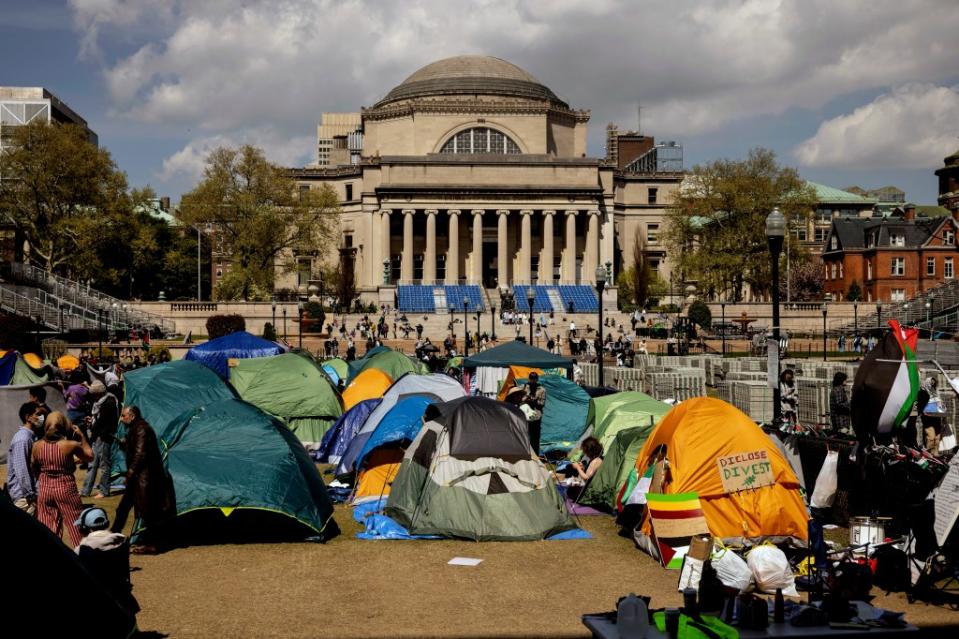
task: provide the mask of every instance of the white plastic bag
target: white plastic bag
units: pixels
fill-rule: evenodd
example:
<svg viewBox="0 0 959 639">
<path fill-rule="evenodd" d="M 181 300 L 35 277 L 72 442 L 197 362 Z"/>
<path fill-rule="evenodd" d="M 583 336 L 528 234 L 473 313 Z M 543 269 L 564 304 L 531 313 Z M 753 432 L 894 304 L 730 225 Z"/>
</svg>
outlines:
<svg viewBox="0 0 959 639">
<path fill-rule="evenodd" d="M 817 478 L 814 490 L 811 497 L 810 504 L 811 508 L 831 508 L 836 494 L 838 479 L 837 473 L 838 461 L 838 452 L 834 451 L 828 451 L 819 474 Z"/>
<path fill-rule="evenodd" d="M 698 591 L 699 585 L 701 578 L 704 561 L 687 555 L 684 558 L 677 590 L 681 592 L 686 588 L 693 588 Z"/>
<path fill-rule="evenodd" d="M 788 561 L 783 551 L 773 545 L 765 544 L 756 547 L 747 554 L 746 562 L 756 584 L 757 590 L 767 593 L 774 594 L 777 589 L 782 589 L 784 595 L 797 597 L 794 576 Z"/>
<path fill-rule="evenodd" d="M 727 587 L 734 588 L 743 593 L 750 590 L 753 579 L 753 574 L 747 563 L 734 552 L 723 547 L 712 555 L 712 566 L 716 570 L 718 578 Z"/>
</svg>

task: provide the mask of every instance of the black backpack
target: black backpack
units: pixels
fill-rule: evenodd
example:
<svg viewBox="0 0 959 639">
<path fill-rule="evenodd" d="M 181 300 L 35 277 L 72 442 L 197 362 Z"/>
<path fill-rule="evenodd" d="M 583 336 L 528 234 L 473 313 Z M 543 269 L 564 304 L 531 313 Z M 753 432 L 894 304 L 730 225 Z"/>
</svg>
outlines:
<svg viewBox="0 0 959 639">
<path fill-rule="evenodd" d="M 906 591 L 910 584 L 910 574 L 906 552 L 892 546 L 881 546 L 875 549 L 874 555 L 876 562 L 876 567 L 872 583 L 877 587 L 887 592 L 899 592 Z"/>
</svg>

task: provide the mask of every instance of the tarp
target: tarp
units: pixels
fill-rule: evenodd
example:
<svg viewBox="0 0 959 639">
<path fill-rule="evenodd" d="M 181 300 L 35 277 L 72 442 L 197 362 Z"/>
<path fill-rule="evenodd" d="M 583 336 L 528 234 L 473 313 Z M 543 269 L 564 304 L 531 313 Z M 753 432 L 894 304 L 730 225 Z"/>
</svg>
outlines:
<svg viewBox="0 0 959 639">
<path fill-rule="evenodd" d="M 16 385 L 0 386 L 0 464 L 6 464 L 10 443 L 13 436 L 22 425 L 19 420 L 19 409 L 21 405 L 29 400 L 29 392 L 31 388 L 44 387 L 47 393 L 46 403 L 52 411 L 58 411 L 66 413 L 66 405 L 58 384 L 48 382 L 43 384 L 27 385 Z"/>
<path fill-rule="evenodd" d="M 127 373 L 124 377 L 124 406 L 138 406 L 143 417 L 154 429 L 160 441 L 162 451 L 169 442 L 167 433 L 186 416 L 192 415 L 201 407 L 218 401 L 235 397 L 231 388 L 210 369 L 198 363 L 184 360 L 177 361 L 141 368 Z M 113 476 L 122 474 L 126 471 L 125 456 L 119 444 L 113 446 Z M 121 421 L 117 435 L 122 438 L 125 433 L 125 428 Z"/>
<path fill-rule="evenodd" d="M 505 368 L 514 365 L 543 369 L 552 368 L 572 369 L 575 361 L 571 358 L 556 355 L 545 350 L 533 347 L 520 341 L 511 341 L 466 358 L 463 364 L 465 368 L 472 368 L 490 366 Z"/>
<path fill-rule="evenodd" d="M 344 413 L 324 435 L 321 445 L 316 454 L 317 460 L 323 463 L 337 464 L 351 442 L 370 414 L 381 401 L 380 397 L 360 402 Z"/>
<path fill-rule="evenodd" d="M 363 358 L 350 363 L 350 380 L 354 379 L 363 372 L 370 369 L 377 369 L 387 374 L 390 378 L 395 380 L 408 373 L 425 374 L 427 370 L 424 364 L 400 352 L 391 350 L 386 347 L 377 347 L 371 351 Z"/>
<path fill-rule="evenodd" d="M 336 525 L 332 518 L 333 507 L 317 469 L 301 444 L 281 422 L 252 405 L 234 398 L 228 398 L 206 405 L 171 427 L 164 435 L 167 442 L 165 461 L 173 480 L 177 505 L 176 533 L 190 539 L 219 540 L 237 536 L 256 540 L 301 539 L 317 536 L 328 538 L 336 533 Z"/>
<path fill-rule="evenodd" d="M 363 372 L 354 379 L 344 390 L 342 396 L 344 410 L 348 410 L 360 402 L 371 399 L 382 397 L 393 382 L 392 377 L 377 369 L 371 369 Z"/>
<path fill-rule="evenodd" d="M 617 492 L 626 481 L 631 470 L 635 467 L 637 458 L 648 436 L 653 431 L 653 426 L 648 425 L 619 430 L 609 445 L 604 447 L 604 457 L 601 467 L 590 480 L 577 501 L 582 504 L 601 506 L 611 509 L 616 507 Z"/>
<path fill-rule="evenodd" d="M 415 395 L 426 396 L 437 402 L 442 402 L 465 396 L 465 392 L 456 380 L 443 374 L 418 375 L 408 373 L 392 384 L 383 395 L 383 400 L 369 416 L 364 424 L 352 441 L 343 456 L 336 470 L 337 475 L 347 475 L 357 470 L 355 463 L 365 445 L 385 415 L 403 398 Z"/>
<path fill-rule="evenodd" d="M 283 347 L 271 341 L 253 335 L 245 331 L 241 331 L 202 343 L 190 349 L 186 354 L 185 359 L 198 362 L 212 369 L 223 379 L 229 379 L 228 359 L 244 359 L 277 355 L 284 352 Z"/>
<path fill-rule="evenodd" d="M 340 398 L 327 377 L 310 357 L 294 353 L 286 353 L 278 356 L 239 360 L 230 370 L 230 381 L 240 397 L 283 421 L 309 450 L 319 447 L 324 434 L 343 412 Z"/>
<path fill-rule="evenodd" d="M 78 633 L 78 620 L 90 619 L 91 611 L 95 611 L 96 637 L 121 638 L 132 637 L 137 630 L 135 616 L 121 607 L 109 592 L 88 571 L 75 553 L 40 522 L 14 506 L 6 494 L 0 494 L 0 525 L 8 542 L 15 545 L 15 550 L 9 549 L 4 558 L 5 570 L 15 576 L 19 593 L 34 593 L 30 596 L 18 597 L 15 606 L 17 616 L 24 620 L 30 619 L 33 631 L 24 631 L 23 636 L 67 637 L 86 633 Z M 49 591 L 52 577 L 63 594 L 57 598 L 55 613 L 50 607 L 50 598 L 38 595 Z M 8 637 L 21 634 L 10 629 Z"/>
<path fill-rule="evenodd" d="M 551 474 L 530 448 L 525 417 L 515 406 L 483 397 L 465 397 L 428 406 L 425 416 L 427 422 L 407 451 L 393 485 L 384 513 L 412 535 L 439 535 L 477 540 L 538 540 L 576 528 L 552 479 Z"/>
<path fill-rule="evenodd" d="M 18 355 L 16 351 L 6 351 L 0 358 L 0 386 L 5 386 L 10 383 L 15 371 Z"/>
<path fill-rule="evenodd" d="M 806 539 L 808 518 L 796 475 L 777 447 L 751 419 L 732 405 L 717 399 L 701 397 L 687 400 L 679 404 L 663 417 L 648 438 L 636 461 L 636 472 L 641 478 L 655 461 L 657 450 L 664 446 L 669 464 L 669 481 L 664 487 L 663 494 L 697 493 L 712 536 L 735 542 L 768 538 L 785 538 Z M 739 490 L 729 491 L 721 460 L 736 458 L 735 466 L 744 460 L 750 469 L 754 466 L 750 460 L 761 459 L 764 466 L 750 472 L 760 473 L 772 483 L 754 482 L 759 487 L 749 488 L 748 476 Z M 637 542 L 642 543 L 640 537 L 649 538 L 651 531 L 648 516 L 638 530 Z"/>
</svg>

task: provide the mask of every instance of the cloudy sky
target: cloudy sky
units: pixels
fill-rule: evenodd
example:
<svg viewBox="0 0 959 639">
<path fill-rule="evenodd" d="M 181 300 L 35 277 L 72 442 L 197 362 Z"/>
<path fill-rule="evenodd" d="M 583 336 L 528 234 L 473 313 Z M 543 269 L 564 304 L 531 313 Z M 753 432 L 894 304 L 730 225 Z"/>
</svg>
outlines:
<svg viewBox="0 0 959 639">
<path fill-rule="evenodd" d="M 639 102 L 644 133 L 684 143 L 687 166 L 721 157 L 741 157 L 754 145 L 774 149 L 783 163 L 797 166 L 805 178 L 835 186 L 897 184 L 917 203 L 935 203 L 935 169 L 959 144 L 959 4 L 954 0 L 735 0 L 724 1 L 644 0 L 378 0 L 4 0 L 0 15 L 0 84 L 46 86 L 86 118 L 136 186 L 148 184 L 176 199 L 196 182 L 209 148 L 248 141 L 263 147 L 272 161 L 299 166 L 313 159 L 315 127 L 322 111 L 352 111 L 373 103 L 418 68 L 439 58 L 468 53 L 496 55 L 523 67 L 575 107 L 591 109 L 590 153 L 602 156 L 606 122 L 635 129 Z"/>
</svg>

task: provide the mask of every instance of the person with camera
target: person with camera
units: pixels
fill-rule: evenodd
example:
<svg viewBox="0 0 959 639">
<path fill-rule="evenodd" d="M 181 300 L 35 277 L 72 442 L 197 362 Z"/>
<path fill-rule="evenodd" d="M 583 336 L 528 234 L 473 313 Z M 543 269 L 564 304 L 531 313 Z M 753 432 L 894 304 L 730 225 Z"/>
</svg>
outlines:
<svg viewBox="0 0 959 639">
<path fill-rule="evenodd" d="M 86 418 L 90 429 L 90 434 L 94 456 L 81 492 L 82 496 L 90 496 L 99 471 L 100 475 L 97 494 L 93 498 L 100 499 L 110 495 L 110 484 L 112 465 L 112 448 L 115 441 L 119 418 L 119 399 L 103 383 L 98 381 L 90 385 L 89 392 L 93 400 L 90 416 Z"/>
<path fill-rule="evenodd" d="M 81 429 L 71 423 L 63 413 L 56 411 L 48 416 L 44 423 L 44 433 L 42 439 L 34 444 L 32 451 L 33 476 L 38 477 L 37 488 L 37 519 L 60 538 L 65 527 L 74 546 L 80 543 L 83 536 L 75 523 L 84 509 L 74 475 L 76 468 L 76 460 L 89 461 L 93 459 L 93 452 Z"/>
</svg>

